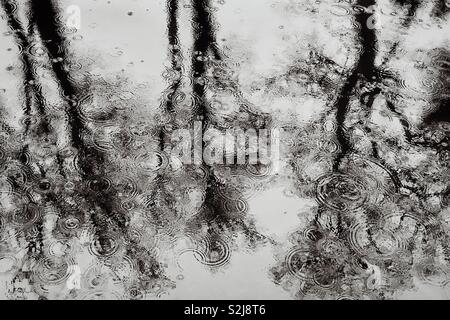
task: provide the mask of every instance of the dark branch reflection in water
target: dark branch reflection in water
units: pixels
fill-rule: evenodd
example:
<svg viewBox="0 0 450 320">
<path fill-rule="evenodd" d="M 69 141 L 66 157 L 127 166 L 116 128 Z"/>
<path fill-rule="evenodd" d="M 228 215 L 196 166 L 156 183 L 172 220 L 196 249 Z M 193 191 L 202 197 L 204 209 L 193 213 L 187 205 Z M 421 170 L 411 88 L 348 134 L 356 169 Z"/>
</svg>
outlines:
<svg viewBox="0 0 450 320">
<path fill-rule="evenodd" d="M 2 75 L 0 85 L 0 297 L 8 299 L 132 299 L 229 298 L 360 299 L 433 298 L 448 299 L 450 270 L 449 199 L 448 34 L 448 4 L 444 1 L 355 0 L 351 1 L 216 1 L 210 0 L 120 3 L 54 0 L 27 1 L 1 0 Z M 180 139 L 175 134 L 186 127 L 191 133 L 200 124 L 197 134 L 204 138 L 214 128 L 223 138 L 231 129 L 275 131 L 281 129 L 279 162 L 252 164 L 249 160 L 264 147 L 246 148 L 245 164 L 238 164 L 236 150 L 214 153 L 227 164 L 206 162 L 183 163 L 183 155 L 171 152 Z M 68 7 L 81 10 L 79 29 L 68 24 Z M 211 151 L 211 141 L 193 139 L 189 146 Z M 197 161 L 199 154 L 189 150 Z"/>
</svg>

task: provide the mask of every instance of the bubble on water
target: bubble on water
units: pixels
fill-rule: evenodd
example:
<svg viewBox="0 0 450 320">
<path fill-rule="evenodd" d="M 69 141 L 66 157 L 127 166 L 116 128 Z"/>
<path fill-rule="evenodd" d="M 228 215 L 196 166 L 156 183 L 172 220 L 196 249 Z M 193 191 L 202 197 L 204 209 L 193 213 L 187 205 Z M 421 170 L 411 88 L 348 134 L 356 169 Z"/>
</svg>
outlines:
<svg viewBox="0 0 450 320">
<path fill-rule="evenodd" d="M 44 47 L 39 43 L 34 43 L 33 45 L 32 43 L 29 49 L 30 54 L 35 57 L 39 58 L 46 55 L 46 51 Z"/>
</svg>

